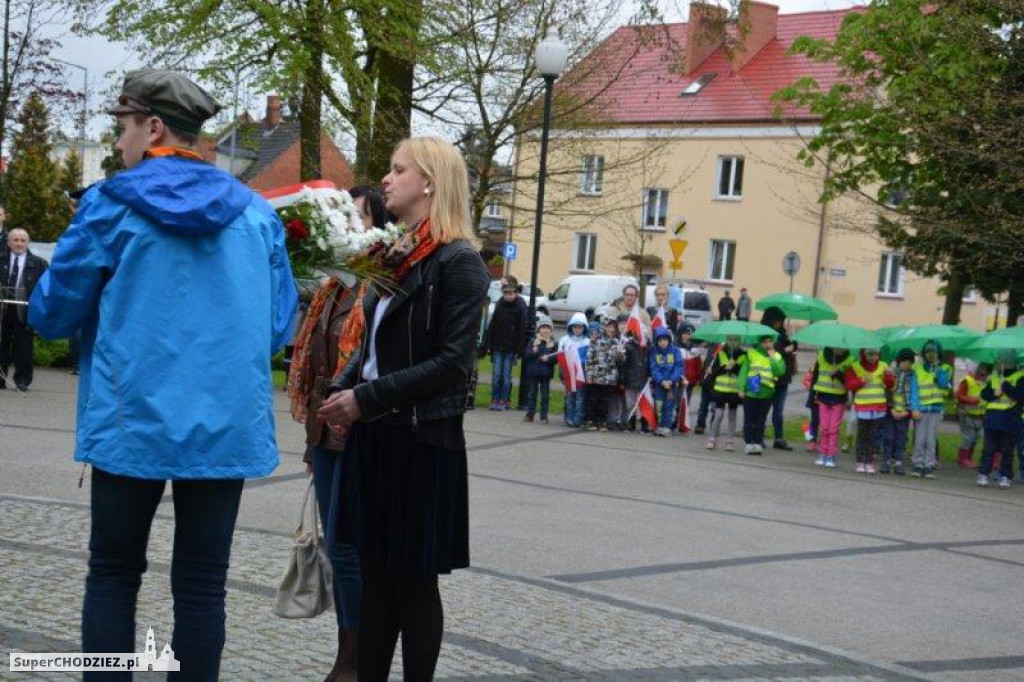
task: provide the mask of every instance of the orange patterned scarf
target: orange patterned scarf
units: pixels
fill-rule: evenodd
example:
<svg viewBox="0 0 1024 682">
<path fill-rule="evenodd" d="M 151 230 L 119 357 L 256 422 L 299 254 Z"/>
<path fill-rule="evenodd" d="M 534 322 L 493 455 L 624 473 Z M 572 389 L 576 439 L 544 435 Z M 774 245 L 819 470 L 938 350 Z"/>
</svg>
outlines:
<svg viewBox="0 0 1024 682">
<path fill-rule="evenodd" d="M 304 423 L 313 381 L 313 373 L 310 361 L 312 336 L 328 300 L 341 283 L 333 276 L 315 295 L 294 345 L 291 367 L 286 390 L 291 400 L 291 412 L 294 419 Z M 389 282 L 399 283 L 411 268 L 435 251 L 439 245 L 431 235 L 429 219 L 425 219 L 413 229 L 409 230 L 388 249 L 369 253 L 372 257 L 377 258 L 383 267 Z M 355 351 L 361 346 L 366 327 L 366 320 L 363 308 L 363 301 L 368 291 L 368 282 L 359 285 L 357 298 L 340 331 L 338 345 L 338 360 L 334 372 L 335 378 L 344 370 Z"/>
</svg>

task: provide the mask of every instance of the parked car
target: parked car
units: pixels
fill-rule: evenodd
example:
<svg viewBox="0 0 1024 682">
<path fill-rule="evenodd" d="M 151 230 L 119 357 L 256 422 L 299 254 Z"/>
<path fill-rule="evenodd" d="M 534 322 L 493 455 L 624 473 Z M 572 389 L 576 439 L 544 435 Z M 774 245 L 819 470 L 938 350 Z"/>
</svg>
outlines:
<svg viewBox="0 0 1024 682">
<path fill-rule="evenodd" d="M 712 321 L 712 304 L 710 294 L 699 285 L 689 281 L 679 284 L 666 282 L 671 287 L 681 287 L 681 291 L 678 297 L 670 295 L 670 300 L 678 300 L 681 317 L 682 321 L 690 324 L 696 328 L 707 322 Z M 655 298 L 654 291 L 657 285 L 653 284 L 646 287 L 645 295 L 646 305 L 651 306 L 655 305 Z"/>
<path fill-rule="evenodd" d="M 596 310 L 620 297 L 624 286 L 628 284 L 638 285 L 636 278 L 630 276 L 608 275 L 571 275 L 563 280 L 547 297 L 546 302 L 549 316 L 556 322 L 565 323 L 574 312 L 584 312 L 588 318 L 592 318 Z"/>
</svg>

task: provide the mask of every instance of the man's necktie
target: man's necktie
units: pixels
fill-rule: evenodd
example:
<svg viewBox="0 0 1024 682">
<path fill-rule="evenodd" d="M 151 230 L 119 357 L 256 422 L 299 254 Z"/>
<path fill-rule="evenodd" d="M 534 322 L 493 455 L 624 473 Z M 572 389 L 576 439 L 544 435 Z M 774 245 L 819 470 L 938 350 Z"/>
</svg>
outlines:
<svg viewBox="0 0 1024 682">
<path fill-rule="evenodd" d="M 13 288 L 17 286 L 19 275 L 19 265 L 20 257 L 16 256 L 13 259 L 13 263 L 11 268 L 8 285 Z"/>
</svg>

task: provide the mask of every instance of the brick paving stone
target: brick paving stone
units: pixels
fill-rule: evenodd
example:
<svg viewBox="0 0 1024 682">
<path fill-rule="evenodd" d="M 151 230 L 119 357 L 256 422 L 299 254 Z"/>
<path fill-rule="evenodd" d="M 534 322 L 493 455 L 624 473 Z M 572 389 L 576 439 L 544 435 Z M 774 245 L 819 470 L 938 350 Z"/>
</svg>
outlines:
<svg viewBox="0 0 1024 682">
<path fill-rule="evenodd" d="M 887 670 L 757 634 L 699 624 L 662 612 L 546 587 L 536 581 L 518 580 L 469 569 L 441 579 L 447 630 L 437 673 L 438 679 L 567 680 L 677 679 L 854 680 L 891 679 Z M 0 496 L 0 615 L 0 651 L 10 653 L 2 638 L 4 630 L 21 633 L 17 642 L 59 642 L 76 651 L 89 531 L 88 510 L 81 506 Z M 286 620 L 272 616 L 272 597 L 288 556 L 290 539 L 280 534 L 241 529 L 235 534 L 229 578 L 227 643 L 222 664 L 223 680 L 320 679 L 333 662 L 337 642 L 333 613 L 309 620 Z M 150 569 L 143 579 L 137 616 L 139 649 L 150 626 L 154 629 L 159 647 L 170 639 L 172 627 L 168 572 L 173 534 L 173 520 L 159 516 L 154 521 L 149 550 Z M 401 676 L 401 661 L 396 659 L 392 675 Z M 37 679 L 70 679 L 75 677 L 55 674 Z"/>
</svg>

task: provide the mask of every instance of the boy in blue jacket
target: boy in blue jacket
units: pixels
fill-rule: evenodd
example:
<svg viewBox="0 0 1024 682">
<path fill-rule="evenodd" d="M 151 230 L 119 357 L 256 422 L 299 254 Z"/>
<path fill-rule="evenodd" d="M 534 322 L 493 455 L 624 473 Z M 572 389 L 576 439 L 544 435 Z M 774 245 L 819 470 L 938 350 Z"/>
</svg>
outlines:
<svg viewBox="0 0 1024 682">
<path fill-rule="evenodd" d="M 655 434 L 666 438 L 671 433 L 667 425 L 675 423 L 675 397 L 679 392 L 680 385 L 683 380 L 684 362 L 681 350 L 672 344 L 672 332 L 667 327 L 658 327 L 654 332 L 654 346 L 648 357 L 648 366 L 656 408 L 660 425 Z"/>
<path fill-rule="evenodd" d="M 911 395 L 911 411 L 916 420 L 915 429 L 912 477 L 933 479 L 936 466 L 936 443 L 938 428 L 943 415 L 946 394 L 951 387 L 952 376 L 950 370 L 942 362 L 942 346 L 937 342 L 929 339 L 921 350 L 921 360 L 912 367 L 915 375 L 917 392 Z"/>
</svg>

